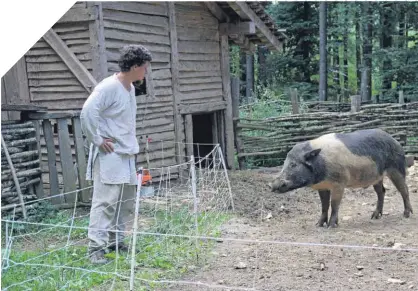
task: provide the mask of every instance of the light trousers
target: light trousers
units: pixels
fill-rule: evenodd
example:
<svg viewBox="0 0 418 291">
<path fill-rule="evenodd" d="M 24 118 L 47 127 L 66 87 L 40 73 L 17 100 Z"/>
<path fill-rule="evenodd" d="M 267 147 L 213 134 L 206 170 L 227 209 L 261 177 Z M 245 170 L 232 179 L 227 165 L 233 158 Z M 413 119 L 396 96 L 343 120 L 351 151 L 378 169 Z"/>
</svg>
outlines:
<svg viewBox="0 0 418 291">
<path fill-rule="evenodd" d="M 135 202 L 136 185 L 126 184 L 105 184 L 101 182 L 100 175 L 100 159 L 96 157 L 93 167 L 93 189 L 92 204 L 90 212 L 90 218 L 88 234 L 89 242 L 89 250 L 93 251 L 114 245 L 118 241 L 119 243 L 123 241 L 126 235 L 125 231 L 127 224 L 131 223 L 134 218 L 133 214 Z"/>
</svg>

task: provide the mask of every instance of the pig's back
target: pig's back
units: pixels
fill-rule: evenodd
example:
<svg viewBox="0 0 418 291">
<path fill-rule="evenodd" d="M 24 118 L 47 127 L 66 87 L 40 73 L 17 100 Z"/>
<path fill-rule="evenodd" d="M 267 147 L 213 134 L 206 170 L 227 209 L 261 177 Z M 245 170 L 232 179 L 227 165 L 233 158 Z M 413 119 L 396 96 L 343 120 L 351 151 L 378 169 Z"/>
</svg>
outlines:
<svg viewBox="0 0 418 291">
<path fill-rule="evenodd" d="M 367 130 L 360 130 L 350 133 L 333 133 L 324 135 L 309 142 L 313 148 L 321 148 L 322 150 L 320 154 L 326 163 L 327 173 L 328 178 L 335 181 L 344 180 L 348 183 L 355 180 L 359 185 L 372 183 L 369 180 L 379 179 L 388 169 L 394 168 L 405 174 L 405 163 L 404 152 L 399 143 L 384 131 L 377 129 L 371 129 Z"/>
</svg>

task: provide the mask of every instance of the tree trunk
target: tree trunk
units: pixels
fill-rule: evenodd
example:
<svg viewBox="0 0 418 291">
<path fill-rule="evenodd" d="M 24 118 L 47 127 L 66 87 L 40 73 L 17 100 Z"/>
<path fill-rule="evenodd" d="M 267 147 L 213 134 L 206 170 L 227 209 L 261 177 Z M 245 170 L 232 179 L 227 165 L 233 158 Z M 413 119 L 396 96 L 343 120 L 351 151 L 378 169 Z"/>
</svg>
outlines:
<svg viewBox="0 0 418 291">
<path fill-rule="evenodd" d="M 267 48 L 263 46 L 258 46 L 257 51 L 258 62 L 259 66 L 258 71 L 258 84 L 265 87 L 267 86 L 267 75 L 266 60 Z"/>
<path fill-rule="evenodd" d="M 246 95 L 247 101 L 253 102 L 254 101 L 250 99 L 253 97 L 254 87 L 254 55 L 251 53 L 247 53 L 246 58 Z"/>
<path fill-rule="evenodd" d="M 310 83 L 311 81 L 310 77 L 311 77 L 310 67 L 309 66 L 310 60 L 311 42 L 309 41 L 304 40 L 303 42 L 302 40 L 302 48 L 304 65 L 303 76 L 303 82 Z M 311 10 L 310 5 L 312 4 L 308 2 L 304 2 L 304 20 L 309 22 Z M 306 31 L 304 34 L 307 35 Z"/>
<path fill-rule="evenodd" d="M 346 99 L 347 99 L 349 95 L 348 76 L 348 35 L 349 31 L 348 30 L 349 22 L 347 5 L 346 3 L 342 3 L 343 6 L 344 4 L 344 10 L 343 8 L 344 14 L 344 25 L 343 44 L 344 48 L 343 59 L 343 64 L 344 90 L 344 95 Z"/>
<path fill-rule="evenodd" d="M 246 67 L 246 54 L 244 51 L 240 50 L 240 67 L 241 71 L 240 82 L 240 96 L 243 96 L 242 104 L 246 104 L 248 103 L 248 99 L 246 97 L 246 74 L 247 76 Z"/>
<path fill-rule="evenodd" d="M 361 80 L 361 96 L 363 101 L 367 101 L 371 100 L 371 82 L 372 60 L 372 20 L 373 22 L 372 15 L 372 11 L 371 6 L 369 2 L 366 1 L 361 4 L 362 6 L 362 11 L 363 19 L 366 19 L 363 23 L 363 60 Z"/>
<path fill-rule="evenodd" d="M 383 6 L 383 17 L 382 36 L 382 40 L 381 45 L 384 50 L 392 47 L 392 34 L 393 28 L 392 17 L 393 13 L 392 11 L 393 7 L 392 3 L 384 3 Z M 384 93 L 391 89 L 391 83 L 392 79 L 388 71 L 391 70 L 391 61 L 389 57 L 385 56 L 383 63 L 383 75 L 382 88 Z"/>
<path fill-rule="evenodd" d="M 357 9 L 356 16 L 356 23 L 355 27 L 356 31 L 356 61 L 357 83 L 356 81 L 357 87 L 357 94 L 360 94 L 361 78 L 361 69 L 362 65 L 361 50 L 361 24 L 360 26 L 361 12 Z"/>
<path fill-rule="evenodd" d="M 327 2 L 321 1 L 319 8 L 319 23 L 320 45 L 320 64 L 319 73 L 320 77 L 319 86 L 319 101 L 327 101 L 327 20 Z"/>
</svg>

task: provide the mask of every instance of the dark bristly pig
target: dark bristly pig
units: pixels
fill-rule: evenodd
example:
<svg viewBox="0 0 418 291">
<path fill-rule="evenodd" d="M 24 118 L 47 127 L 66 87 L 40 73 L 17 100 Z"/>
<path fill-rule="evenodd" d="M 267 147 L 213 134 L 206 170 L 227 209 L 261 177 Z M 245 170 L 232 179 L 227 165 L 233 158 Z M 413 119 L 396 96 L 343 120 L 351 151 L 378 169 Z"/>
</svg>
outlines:
<svg viewBox="0 0 418 291">
<path fill-rule="evenodd" d="M 272 191 L 283 193 L 303 187 L 309 187 L 318 190 L 322 206 L 322 213 L 317 225 L 322 226 L 326 224 L 330 227 L 336 227 L 338 223 L 338 212 L 345 188 L 366 188 L 372 185 L 377 195 L 377 206 L 371 217 L 373 219 L 378 219 L 382 214 L 385 192 L 383 184 L 383 179 L 386 175 L 393 183 L 402 196 L 404 205 L 404 217 L 408 218 L 413 211 L 410 202 L 408 188 L 405 181 L 407 166 L 411 166 L 407 161 L 402 147 L 394 138 L 384 131 L 379 129 L 357 130 L 350 133 L 332 133 L 324 135 L 312 140 L 296 144 L 288 153 L 281 172 L 269 185 Z M 328 222 L 328 211 L 331 203 L 331 215 Z"/>
</svg>

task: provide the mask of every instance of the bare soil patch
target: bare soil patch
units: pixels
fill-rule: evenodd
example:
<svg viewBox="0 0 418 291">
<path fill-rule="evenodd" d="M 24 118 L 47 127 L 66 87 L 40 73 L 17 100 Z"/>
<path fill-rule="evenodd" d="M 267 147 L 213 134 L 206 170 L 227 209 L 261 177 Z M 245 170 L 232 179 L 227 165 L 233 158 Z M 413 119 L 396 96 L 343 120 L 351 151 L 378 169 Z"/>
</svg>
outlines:
<svg viewBox="0 0 418 291">
<path fill-rule="evenodd" d="M 211 261 L 203 268 L 195 271 L 187 276 L 184 280 L 222 286 L 226 289 L 251 288 L 260 290 L 418 290 L 418 252 L 396 250 L 408 248 L 418 249 L 418 165 L 409 169 L 408 183 L 410 192 L 410 197 L 414 212 L 408 220 L 403 217 L 403 204 L 401 195 L 387 179 L 384 184 L 387 189 L 382 219 L 370 220 L 371 215 L 378 198 L 372 187 L 367 189 L 353 190 L 346 189 L 340 210 L 340 223 L 337 229 L 318 228 L 315 224 L 320 214 L 320 200 L 317 192 L 309 189 L 302 189 L 285 194 L 271 193 L 266 184 L 274 175 L 274 171 L 243 171 L 230 173 L 231 184 L 235 199 L 235 207 L 238 217 L 224 226 L 222 237 L 232 239 L 259 240 L 259 243 L 244 241 L 225 241 L 218 244 Z M 218 290 L 214 286 L 210 287 L 179 284 L 168 289 L 173 290 Z M 318 244 L 330 244 L 339 246 L 306 245 L 302 246 L 276 243 L 278 242 L 294 242 Z M 388 247 L 392 250 L 364 249 L 360 246 Z M 351 245 L 351 249 L 342 245 Z"/>
</svg>

